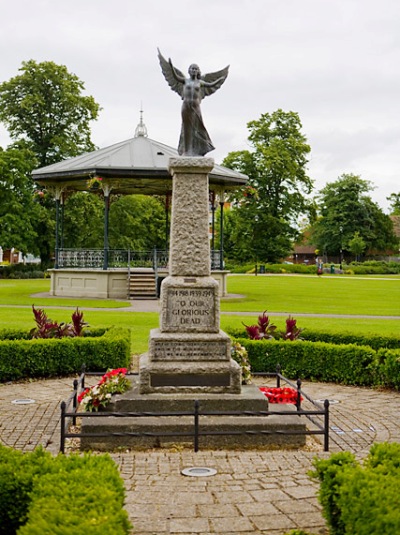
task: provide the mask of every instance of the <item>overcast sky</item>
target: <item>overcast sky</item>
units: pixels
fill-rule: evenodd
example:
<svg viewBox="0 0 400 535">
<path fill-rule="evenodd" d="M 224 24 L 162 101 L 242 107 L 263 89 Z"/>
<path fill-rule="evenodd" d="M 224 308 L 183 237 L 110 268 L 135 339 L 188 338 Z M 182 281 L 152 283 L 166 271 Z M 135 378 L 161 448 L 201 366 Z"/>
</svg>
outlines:
<svg viewBox="0 0 400 535">
<path fill-rule="evenodd" d="M 149 138 L 177 147 L 180 128 L 180 98 L 166 86 L 157 58 L 157 47 L 185 73 L 190 63 L 198 63 L 204 75 L 230 65 L 229 77 L 221 89 L 202 103 L 204 122 L 217 149 L 210 154 L 218 164 L 230 151 L 248 149 L 246 123 L 278 108 L 299 113 L 305 134 L 311 147 L 309 174 L 319 189 L 343 173 L 354 173 L 374 183 L 373 199 L 387 212 L 387 195 L 400 190 L 400 2 L 396 0 L 231 0 L 203 0 L 199 3 L 180 0 L 1 0 L 0 65 L 0 82 L 16 76 L 23 60 L 50 61 L 65 65 L 85 83 L 86 92 L 94 97 L 102 108 L 98 122 L 92 123 L 93 141 L 100 148 L 133 137 L 142 104 Z M 0 125 L 0 145 L 5 147 L 9 142 L 6 130 Z"/>
</svg>

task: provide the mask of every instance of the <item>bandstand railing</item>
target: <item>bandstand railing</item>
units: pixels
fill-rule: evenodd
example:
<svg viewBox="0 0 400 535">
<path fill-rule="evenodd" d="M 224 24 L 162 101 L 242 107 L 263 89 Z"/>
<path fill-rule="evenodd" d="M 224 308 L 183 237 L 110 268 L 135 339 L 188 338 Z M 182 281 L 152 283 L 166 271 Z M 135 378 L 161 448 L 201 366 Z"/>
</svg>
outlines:
<svg viewBox="0 0 400 535">
<path fill-rule="evenodd" d="M 119 249 L 109 249 L 106 251 L 103 249 L 75 249 L 59 248 L 57 258 L 58 256 L 57 268 L 79 268 L 104 269 L 105 264 L 109 268 L 126 268 L 130 269 L 139 268 L 148 268 L 153 269 L 156 273 L 159 269 L 168 268 L 169 251 L 156 249 L 144 251 L 138 251 Z M 216 270 L 223 269 L 223 261 L 221 261 L 221 250 L 212 250 L 210 254 L 211 258 L 211 269 Z M 107 257 L 105 260 L 105 253 Z"/>
</svg>

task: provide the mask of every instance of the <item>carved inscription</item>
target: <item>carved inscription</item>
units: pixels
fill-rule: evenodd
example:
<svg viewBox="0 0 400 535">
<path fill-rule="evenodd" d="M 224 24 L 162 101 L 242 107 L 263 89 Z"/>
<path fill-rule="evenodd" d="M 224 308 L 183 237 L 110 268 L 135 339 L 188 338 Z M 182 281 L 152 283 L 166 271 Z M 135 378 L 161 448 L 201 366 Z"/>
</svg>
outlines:
<svg viewBox="0 0 400 535">
<path fill-rule="evenodd" d="M 194 327 L 202 328 L 203 327 L 213 327 L 215 320 L 215 299 L 213 290 L 205 288 L 168 288 L 167 292 L 167 317 L 168 325 L 172 327 L 185 326 L 193 328 Z"/>
<path fill-rule="evenodd" d="M 186 341 L 175 341 L 171 342 L 167 341 L 153 341 L 153 346 L 154 354 L 152 354 L 151 359 L 155 361 L 162 360 L 175 361 L 173 360 L 183 361 L 187 360 L 200 361 L 211 361 L 228 360 L 229 358 L 227 351 L 227 342 L 204 342 L 196 341 L 192 342 Z"/>
</svg>

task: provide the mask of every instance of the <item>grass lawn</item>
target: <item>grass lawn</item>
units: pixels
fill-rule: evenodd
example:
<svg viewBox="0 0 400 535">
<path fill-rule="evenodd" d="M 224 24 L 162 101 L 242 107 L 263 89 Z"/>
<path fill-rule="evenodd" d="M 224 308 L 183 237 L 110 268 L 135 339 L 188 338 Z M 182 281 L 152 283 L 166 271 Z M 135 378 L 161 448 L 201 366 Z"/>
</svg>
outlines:
<svg viewBox="0 0 400 535">
<path fill-rule="evenodd" d="M 291 313 L 297 320 L 299 327 L 333 332 L 342 331 L 400 336 L 400 279 L 389 279 L 381 280 L 365 278 L 356 278 L 300 276 L 251 276 L 241 275 L 228 277 L 228 292 L 249 295 L 246 299 L 227 299 L 222 302 L 221 309 L 233 312 L 255 312 L 250 315 L 231 315 L 221 314 L 221 328 L 228 331 L 230 327 L 240 327 L 244 321 L 247 325 L 256 323 L 258 314 L 267 309 L 272 320 L 280 330 L 284 330 L 285 317 L 273 315 L 273 311 Z M 50 318 L 59 322 L 69 322 L 73 309 L 77 306 L 84 311 L 84 319 L 93 327 L 109 327 L 114 325 L 132 328 L 132 354 L 144 353 L 148 347 L 149 330 L 159 326 L 159 318 L 157 313 L 148 313 L 124 311 L 117 308 L 127 306 L 128 302 L 107 300 L 51 298 L 36 298 L 31 295 L 49 291 L 50 284 L 49 280 L 0 280 L 0 328 L 32 329 L 35 325 L 31 308 L 32 304 L 45 310 Z M 330 318 L 296 317 L 296 313 L 317 313 L 391 315 L 398 316 L 398 319 Z M 114 310 L 90 310 L 93 308 L 114 308 Z M 325 303 L 330 302 L 330 309 Z M 60 307 L 72 307 L 67 309 Z"/>
<path fill-rule="evenodd" d="M 50 292 L 50 279 L 25 279 L 21 280 L 9 279 L 0 279 L 0 305 L 35 305 L 35 307 L 58 306 L 75 307 L 79 304 L 80 307 L 100 308 L 119 308 L 129 306 L 127 301 L 96 299 L 83 299 L 44 296 L 36 295 Z"/>
<path fill-rule="evenodd" d="M 228 279 L 228 294 L 242 294 L 246 297 L 239 299 L 223 299 L 221 305 L 221 311 L 242 312 L 253 311 L 259 313 L 266 310 L 272 314 L 273 312 L 331 314 L 391 315 L 400 317 L 400 278 L 385 277 L 377 278 L 342 276 L 325 276 L 319 277 L 315 275 L 302 276 L 290 275 L 230 275 Z"/>
</svg>

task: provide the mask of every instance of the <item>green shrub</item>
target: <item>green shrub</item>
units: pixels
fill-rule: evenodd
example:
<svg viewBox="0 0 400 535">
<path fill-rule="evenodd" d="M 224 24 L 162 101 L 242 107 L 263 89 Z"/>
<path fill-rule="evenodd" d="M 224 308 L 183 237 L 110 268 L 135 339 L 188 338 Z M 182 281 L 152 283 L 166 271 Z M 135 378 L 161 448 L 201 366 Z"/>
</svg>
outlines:
<svg viewBox="0 0 400 535">
<path fill-rule="evenodd" d="M 108 455 L 72 455 L 68 457 L 61 455 L 55 458 L 40 448 L 31 453 L 23 453 L 0 445 L 0 534 L 13 535 L 18 531 L 18 535 L 69 535 L 77 531 L 94 535 L 109 533 L 117 535 L 126 535 L 132 529 L 127 514 L 123 509 L 125 490 L 116 465 Z"/>
<path fill-rule="evenodd" d="M 332 455 L 328 460 L 314 460 L 315 471 L 309 475 L 320 480 L 320 487 L 319 498 L 323 508 L 323 513 L 329 525 L 331 535 L 392 535 L 400 532 L 400 495 L 398 491 L 400 480 L 400 443 L 376 444 L 372 447 L 369 455 L 362 466 L 356 463 L 354 456 L 349 453 L 341 453 Z"/>
<path fill-rule="evenodd" d="M 8 535 L 12 535 L 17 532 L 18 527 L 25 523 L 31 498 L 30 497 L 33 487 L 35 477 L 48 470 L 48 465 L 52 455 L 40 448 L 31 453 L 25 453 L 0 445 L 0 534 Z"/>
<path fill-rule="evenodd" d="M 104 332 L 103 336 L 89 336 L 72 338 L 23 340 L 25 339 L 4 340 L 0 341 L 0 381 L 6 381 L 15 380 L 27 377 L 45 377 L 63 375 L 79 372 L 85 363 L 87 371 L 102 371 L 110 368 L 129 367 L 130 361 L 130 330 L 114 327 Z"/>
<path fill-rule="evenodd" d="M 375 362 L 377 368 L 379 380 L 379 384 L 392 388 L 400 389 L 400 349 L 398 350 L 381 349 L 377 351 Z"/>
<path fill-rule="evenodd" d="M 328 459 L 318 459 L 314 460 L 314 466 L 315 470 L 309 473 L 310 476 L 320 481 L 319 500 L 323 509 L 323 515 L 327 522 L 331 530 L 331 535 L 340 535 L 345 533 L 342 518 L 342 511 L 340 501 L 340 490 L 346 475 L 346 470 L 359 470 L 354 455 L 348 452 L 341 452 L 333 455 Z"/>
<path fill-rule="evenodd" d="M 26 340 L 30 339 L 30 337 L 29 332 L 16 329 L 3 329 L 1 330 L 0 331 L 0 341 L 3 340 Z"/>
<path fill-rule="evenodd" d="M 279 340 L 252 340 L 240 338 L 238 342 L 247 349 L 249 361 L 253 372 L 274 372 L 278 363 L 281 367 L 282 374 L 289 378 L 298 378 L 358 385 L 374 385 L 374 367 L 375 351 L 367 346 L 358 346 L 353 344 L 341 345 L 328 344 L 321 342 L 296 341 L 290 342 Z"/>
<path fill-rule="evenodd" d="M 307 328 L 302 331 L 301 338 L 304 340 L 315 342 L 324 342 L 334 344 L 355 344 L 365 346 L 369 346 L 376 350 L 383 348 L 400 349 L 400 337 L 394 336 L 385 336 L 357 334 L 349 332 L 335 332 L 313 331 Z M 235 328 L 227 329 L 228 334 L 235 338 L 247 337 L 246 330 L 247 329 L 239 327 Z"/>
<path fill-rule="evenodd" d="M 92 456 L 85 454 L 84 456 L 74 455 L 68 457 L 58 456 L 54 461 L 55 469 L 44 475 L 36 482 L 32 494 L 32 501 L 30 505 L 26 524 L 19 529 L 18 535 L 69 535 L 77 531 L 94 535 L 101 535 L 108 533 L 115 535 L 124 535 L 130 532 L 131 527 L 127 514 L 123 509 L 125 492 L 122 480 L 119 475 L 116 465 L 108 455 Z"/>
</svg>

